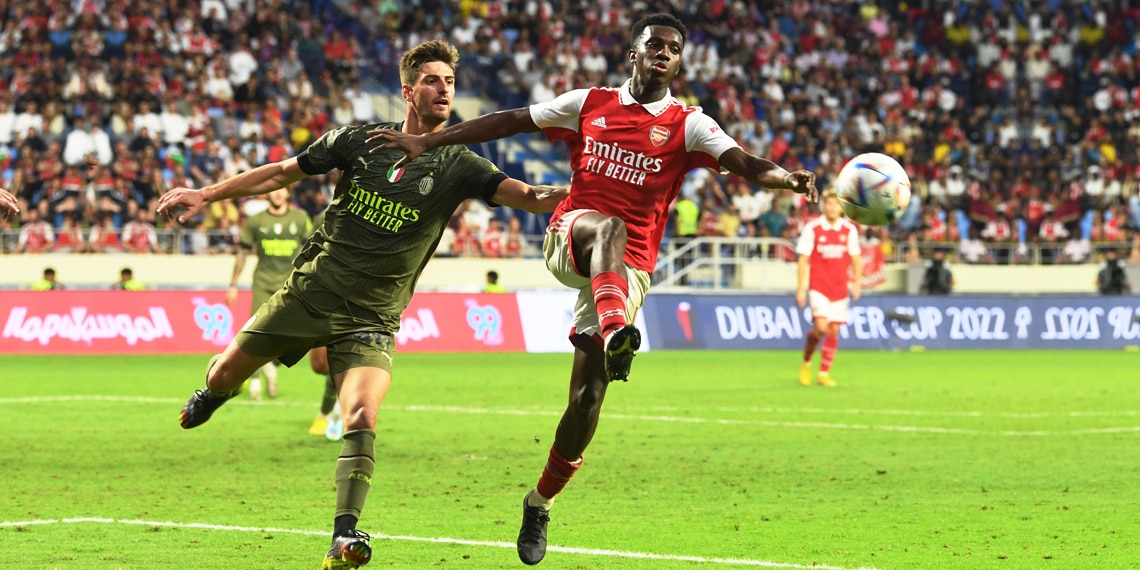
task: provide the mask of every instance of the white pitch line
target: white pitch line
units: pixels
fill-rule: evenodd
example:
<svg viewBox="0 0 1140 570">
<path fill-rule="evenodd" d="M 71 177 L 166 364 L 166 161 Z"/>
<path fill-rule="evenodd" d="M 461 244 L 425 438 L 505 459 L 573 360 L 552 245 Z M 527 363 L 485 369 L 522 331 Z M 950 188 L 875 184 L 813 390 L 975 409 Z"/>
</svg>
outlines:
<svg viewBox="0 0 1140 570">
<path fill-rule="evenodd" d="M 903 426 L 815 422 L 788 422 L 690 417 L 638 415 L 622 414 L 605 414 L 606 419 L 650 421 L 673 423 L 709 424 L 720 425 L 746 425 L 770 427 L 809 428 L 925 433 L 971 435 L 993 435 L 1017 437 L 1031 436 L 1082 435 L 1133 432 L 1140 432 L 1140 426 L 1129 426 L 1112 428 L 1065 430 L 1035 430 L 1031 431 L 999 430 L 991 431 L 961 428 L 945 428 L 921 426 Z M 408 406 L 400 409 L 405 411 L 527 416 L 531 415 L 552 416 L 560 416 L 563 412 L 538 411 L 511 409 L 471 408 L 452 406 Z"/>
<path fill-rule="evenodd" d="M 656 560 L 776 568 L 830 570 L 877 570 L 872 567 L 849 568 L 829 565 L 785 563 L 752 559 L 716 558 L 686 555 L 675 555 L 548 545 L 548 552 L 649 560 Z M 44 519 L 26 521 L 0 521 L 0 528 L 61 524 L 115 524 L 188 529 L 288 534 L 311 536 L 327 536 L 329 531 L 294 529 L 250 527 L 201 523 L 182 523 L 166 521 L 153 521 L 89 517 L 80 518 Z M 385 540 L 447 544 L 515 549 L 516 543 L 472 540 L 443 537 L 422 537 L 398 535 L 372 534 L 373 540 Z"/>
<path fill-rule="evenodd" d="M 1030 419 L 1054 417 L 1087 417 L 1140 416 L 1140 410 L 1102 411 L 1085 412 L 1081 411 L 1057 412 L 992 412 L 970 411 L 936 411 L 914 410 L 874 409 L 846 409 L 757 407 L 744 408 L 719 407 L 717 411 L 724 412 L 753 413 L 794 414 L 798 413 L 807 414 L 877 415 L 929 416 L 934 417 L 993 417 L 1023 419 Z M 677 407 L 671 409 L 677 412 Z"/>
<path fill-rule="evenodd" d="M 804 422 L 692 417 L 686 416 L 644 415 L 609 413 L 605 418 L 617 420 L 723 425 L 744 425 L 768 427 L 851 430 L 970 435 L 993 435 L 1013 437 L 1035 437 L 1069 435 L 1092 435 L 1140 432 L 1140 426 L 1059 430 L 981 430 L 977 429 L 817 422 Z M 392 412 L 452 413 L 486 415 L 559 417 L 563 412 L 550 410 L 411 405 L 407 406 L 389 406 L 382 409 Z M 166 404 L 182 404 L 184 400 L 168 398 L 87 395 L 38 397 L 0 398 L 0 404 L 25 404 L 87 401 Z M 245 406 L 312 407 L 314 403 L 266 401 L 234 400 L 233 404 Z M 880 413 L 891 415 L 927 415 L 919 410 L 848 410 L 834 410 L 838 413 L 873 415 Z M 1055 417 L 1070 417 L 1093 416 L 1098 413 L 1066 412 Z M 805 408 L 806 413 L 824 413 L 830 411 L 816 408 Z M 984 417 L 981 412 L 961 412 L 970 417 Z M 772 408 L 791 413 L 795 408 Z M 1131 411 L 1123 411 L 1121 415 L 1132 415 Z M 758 408 L 756 413 L 764 413 L 766 409 Z"/>
</svg>

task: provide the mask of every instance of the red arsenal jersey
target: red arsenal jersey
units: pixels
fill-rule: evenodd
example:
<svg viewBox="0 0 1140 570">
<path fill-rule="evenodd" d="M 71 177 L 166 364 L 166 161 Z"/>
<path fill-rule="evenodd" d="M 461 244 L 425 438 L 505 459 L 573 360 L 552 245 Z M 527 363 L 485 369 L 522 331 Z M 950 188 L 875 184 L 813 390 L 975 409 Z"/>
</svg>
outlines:
<svg viewBox="0 0 1140 570">
<path fill-rule="evenodd" d="M 854 224 L 844 218 L 839 218 L 834 225 L 829 224 L 824 216 L 805 224 L 796 248 L 797 254 L 810 256 L 809 290 L 820 292 L 832 301 L 845 299 L 848 295 L 848 274 L 851 257 L 861 255 L 858 230 Z"/>
<path fill-rule="evenodd" d="M 628 240 L 624 262 L 633 268 L 653 272 L 672 202 L 678 193 L 685 174 L 697 166 L 720 170 L 719 158 L 724 151 L 740 146 L 699 108 L 686 105 L 667 94 L 662 100 L 642 105 L 632 97 L 628 81 L 624 86 L 571 90 L 550 102 L 531 105 L 530 112 L 532 119 L 552 141 L 561 140 L 569 146 L 572 177 L 570 196 L 559 205 L 551 220 L 552 224 L 568 211 L 586 209 L 621 218 L 626 224 Z"/>
</svg>

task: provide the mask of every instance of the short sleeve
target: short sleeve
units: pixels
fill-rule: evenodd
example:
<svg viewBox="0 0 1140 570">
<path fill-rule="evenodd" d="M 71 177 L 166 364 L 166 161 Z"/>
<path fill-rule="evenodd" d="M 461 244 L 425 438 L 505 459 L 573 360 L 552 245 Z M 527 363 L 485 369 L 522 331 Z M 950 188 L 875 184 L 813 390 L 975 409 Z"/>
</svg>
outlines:
<svg viewBox="0 0 1140 570">
<path fill-rule="evenodd" d="M 548 102 L 532 104 L 529 108 L 530 115 L 535 125 L 543 129 L 554 128 L 568 129 L 575 132 L 579 131 L 579 125 L 581 110 L 589 93 L 589 89 L 578 89 L 569 91 Z"/>
<path fill-rule="evenodd" d="M 685 129 L 686 150 L 690 152 L 703 152 L 718 160 L 723 153 L 732 148 L 736 148 L 740 146 L 735 140 L 724 132 L 715 120 L 701 112 L 695 112 L 687 117 Z"/>
<path fill-rule="evenodd" d="M 345 170 L 349 167 L 349 156 L 346 150 L 351 145 L 355 127 L 351 126 L 343 126 L 326 133 L 298 155 L 298 163 L 303 172 L 311 176 L 326 173 L 334 169 Z"/>
<path fill-rule="evenodd" d="M 508 177 L 498 169 L 494 163 L 466 149 L 456 157 L 454 165 L 455 170 L 452 179 L 457 181 L 461 188 L 461 192 L 465 198 L 483 198 L 490 206 L 497 206 L 491 200 L 500 183 Z"/>
<path fill-rule="evenodd" d="M 241 233 L 240 242 L 240 246 L 250 250 L 254 244 L 254 224 L 252 218 L 246 220 Z"/>
<path fill-rule="evenodd" d="M 852 257 L 861 256 L 862 252 L 862 248 L 861 248 L 858 229 L 852 224 L 849 229 L 849 236 L 847 241 L 848 245 L 848 252 Z"/>
<path fill-rule="evenodd" d="M 815 243 L 814 230 L 811 226 L 807 226 L 803 230 L 799 238 L 796 248 L 796 253 L 802 255 L 811 255 L 813 252 Z"/>
</svg>

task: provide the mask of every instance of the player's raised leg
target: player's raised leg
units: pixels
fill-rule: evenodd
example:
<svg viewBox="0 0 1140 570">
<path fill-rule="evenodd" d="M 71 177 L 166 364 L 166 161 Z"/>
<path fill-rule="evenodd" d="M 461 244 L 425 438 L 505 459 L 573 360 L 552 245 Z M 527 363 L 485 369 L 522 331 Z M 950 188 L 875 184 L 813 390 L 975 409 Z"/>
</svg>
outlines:
<svg viewBox="0 0 1140 570">
<path fill-rule="evenodd" d="M 604 342 L 606 371 L 610 380 L 627 381 L 633 359 L 641 343 L 641 334 L 630 322 L 626 311 L 629 297 L 629 286 L 624 258 L 626 253 L 627 233 L 625 222 L 618 218 L 592 212 L 579 217 L 572 226 L 572 245 L 575 261 L 581 274 L 590 276 L 594 300 Z"/>
<path fill-rule="evenodd" d="M 230 342 L 224 352 L 211 358 L 207 367 L 206 384 L 205 388 L 196 391 L 180 412 L 180 423 L 183 428 L 188 429 L 205 423 L 219 407 L 239 392 L 242 384 L 252 373 L 274 358 L 273 356 L 255 356 L 244 351 L 234 340 Z"/>
<path fill-rule="evenodd" d="M 555 498 L 566 486 L 583 462 L 582 454 L 595 434 L 604 397 L 610 381 L 605 369 L 605 355 L 596 338 L 585 335 L 576 335 L 573 339 L 576 348 L 571 378 L 569 402 L 557 428 L 555 440 L 549 452 L 546 465 L 536 486 L 524 499 L 522 524 L 517 542 L 517 549 L 521 560 L 528 565 L 538 564 L 543 558 L 546 550 L 549 512 Z"/>
</svg>

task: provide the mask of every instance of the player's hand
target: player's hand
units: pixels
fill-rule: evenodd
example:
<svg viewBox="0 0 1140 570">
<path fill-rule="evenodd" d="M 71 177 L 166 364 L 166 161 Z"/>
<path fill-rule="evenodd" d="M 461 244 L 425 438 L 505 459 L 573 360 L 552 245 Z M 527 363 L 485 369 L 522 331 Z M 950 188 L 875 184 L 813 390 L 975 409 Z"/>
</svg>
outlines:
<svg viewBox="0 0 1140 570">
<path fill-rule="evenodd" d="M 238 290 L 236 286 L 230 286 L 225 295 L 225 303 L 227 306 L 232 308 L 237 298 L 238 294 Z"/>
<path fill-rule="evenodd" d="M 791 190 L 799 194 L 804 194 L 809 202 L 814 203 L 818 201 L 819 194 L 815 184 L 816 177 L 813 172 L 805 170 L 798 170 L 789 173 L 785 180 Z"/>
<path fill-rule="evenodd" d="M 371 136 L 365 141 L 365 145 L 373 145 L 369 152 L 371 154 L 387 150 L 401 150 L 405 155 L 393 165 L 393 169 L 398 169 L 408 162 L 416 158 L 428 149 L 427 141 L 423 136 L 413 135 L 390 129 L 374 129 L 367 132 Z"/>
<path fill-rule="evenodd" d="M 797 306 L 801 309 L 805 308 L 807 293 L 806 295 L 806 291 L 797 289 L 795 296 Z"/>
<path fill-rule="evenodd" d="M 10 215 L 19 214 L 20 212 L 16 197 L 7 190 L 0 187 L 0 215 L 6 218 Z"/>
<path fill-rule="evenodd" d="M 179 223 L 183 223 L 188 219 L 197 214 L 206 203 L 202 190 L 178 187 L 167 192 L 160 197 L 156 210 L 159 215 L 164 215 L 168 218 L 175 218 L 174 209 L 182 206 L 186 210 L 176 218 Z"/>
<path fill-rule="evenodd" d="M 858 301 L 861 296 L 861 283 L 853 281 L 850 285 L 851 296 L 853 301 Z"/>
</svg>

